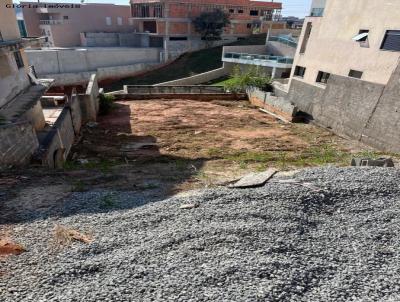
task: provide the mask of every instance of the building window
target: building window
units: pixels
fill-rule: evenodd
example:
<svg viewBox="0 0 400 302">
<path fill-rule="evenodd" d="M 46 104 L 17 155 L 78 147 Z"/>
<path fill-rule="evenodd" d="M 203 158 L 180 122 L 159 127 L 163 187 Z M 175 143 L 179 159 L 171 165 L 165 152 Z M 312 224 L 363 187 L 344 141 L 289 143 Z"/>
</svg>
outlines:
<svg viewBox="0 0 400 302">
<path fill-rule="evenodd" d="M 324 8 L 312 8 L 311 13 L 311 15 L 309 16 L 316 17 L 322 17 L 324 12 Z"/>
<path fill-rule="evenodd" d="M 353 38 L 354 41 L 359 42 L 361 47 L 369 47 L 369 43 L 368 38 L 369 34 L 369 30 L 360 30 L 358 34 L 354 37 Z"/>
<path fill-rule="evenodd" d="M 236 11 L 233 9 L 229 9 L 229 13 L 234 13 Z"/>
<path fill-rule="evenodd" d="M 348 76 L 354 78 L 361 79 L 363 74 L 363 72 L 362 71 L 352 70 L 352 68 L 349 72 Z"/>
<path fill-rule="evenodd" d="M 294 74 L 295 76 L 303 78 L 305 74 L 306 68 L 301 66 L 296 66 L 295 69 Z"/>
<path fill-rule="evenodd" d="M 24 63 L 22 58 L 21 53 L 20 51 L 16 51 L 15 53 L 14 51 L 14 56 L 18 69 L 20 69 L 24 67 Z"/>
<path fill-rule="evenodd" d="M 162 5 L 156 5 L 154 8 L 154 17 L 161 18 L 163 17 L 163 9 Z"/>
<path fill-rule="evenodd" d="M 317 77 L 316 82 L 324 84 L 327 84 L 329 77 L 330 77 L 330 73 L 326 73 L 326 72 L 319 71 Z"/>
<path fill-rule="evenodd" d="M 250 16 L 258 16 L 259 15 L 259 11 L 257 10 L 250 10 Z"/>
<path fill-rule="evenodd" d="M 112 25 L 112 21 L 111 17 L 106 17 L 106 25 L 111 26 Z"/>
<path fill-rule="evenodd" d="M 117 17 L 117 25 L 122 26 L 123 25 L 123 21 L 122 17 Z"/>
<path fill-rule="evenodd" d="M 241 9 L 239 9 L 238 12 L 239 14 L 243 14 L 245 12 Z"/>
<path fill-rule="evenodd" d="M 308 43 L 308 41 L 310 37 L 312 29 L 312 23 L 310 22 L 308 22 L 306 26 L 305 33 L 303 39 L 302 46 L 301 44 L 300 54 L 304 54 Z"/>
<path fill-rule="evenodd" d="M 252 28 L 252 24 L 250 23 L 248 23 L 247 26 L 248 29 L 251 29 Z"/>
<path fill-rule="evenodd" d="M 172 41 L 186 41 L 189 39 L 186 37 L 170 37 L 169 40 Z"/>
<path fill-rule="evenodd" d="M 65 20 L 68 20 L 70 18 L 67 16 L 63 16 L 64 21 Z"/>
<path fill-rule="evenodd" d="M 381 47 L 382 50 L 399 51 L 400 51 L 400 30 L 387 30 L 383 41 Z"/>
</svg>

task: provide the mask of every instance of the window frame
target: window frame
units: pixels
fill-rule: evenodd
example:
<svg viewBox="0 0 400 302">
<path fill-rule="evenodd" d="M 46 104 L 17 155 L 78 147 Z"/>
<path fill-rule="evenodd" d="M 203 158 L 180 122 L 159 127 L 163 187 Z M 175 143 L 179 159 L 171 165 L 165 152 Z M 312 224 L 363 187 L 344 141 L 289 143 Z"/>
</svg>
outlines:
<svg viewBox="0 0 400 302">
<path fill-rule="evenodd" d="M 307 68 L 299 65 L 296 65 L 295 68 L 294 72 L 294 76 L 301 78 L 304 78 L 305 74 Z"/>
<path fill-rule="evenodd" d="M 260 13 L 259 10 L 250 10 L 249 13 L 250 16 L 259 16 Z"/>
<path fill-rule="evenodd" d="M 356 79 L 362 79 L 362 77 L 364 73 L 365 72 L 353 69 L 350 69 L 348 74 L 348 78 L 349 77 Z M 354 75 L 355 72 L 355 74 L 359 75 L 359 77 Z M 352 74 L 353 72 L 353 75 L 350 74 Z"/>
<path fill-rule="evenodd" d="M 399 48 L 398 50 L 390 49 L 383 48 L 385 43 L 388 36 L 388 33 L 391 32 L 398 32 L 398 34 L 396 35 L 400 36 L 400 30 L 388 29 L 389 30 L 385 30 L 385 33 L 383 39 L 381 43 L 380 50 L 384 51 L 399 52 L 400 52 L 400 40 L 399 43 Z"/>
<path fill-rule="evenodd" d="M 22 57 L 21 52 L 22 51 L 18 50 L 13 52 L 15 62 L 17 66 L 18 70 L 19 70 L 25 67 L 25 64 Z"/>
<path fill-rule="evenodd" d="M 316 83 L 322 84 L 323 85 L 327 85 L 329 79 L 331 75 L 330 73 L 322 71 L 318 71 L 317 77 L 316 79 Z"/>
<path fill-rule="evenodd" d="M 112 26 L 112 17 L 105 17 L 106 21 L 106 25 L 108 26 Z"/>
</svg>

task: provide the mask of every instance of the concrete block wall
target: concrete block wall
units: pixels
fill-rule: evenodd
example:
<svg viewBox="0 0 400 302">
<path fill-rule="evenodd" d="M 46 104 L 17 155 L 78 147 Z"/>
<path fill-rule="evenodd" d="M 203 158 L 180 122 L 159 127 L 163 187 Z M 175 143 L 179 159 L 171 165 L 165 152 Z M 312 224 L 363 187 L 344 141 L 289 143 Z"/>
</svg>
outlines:
<svg viewBox="0 0 400 302">
<path fill-rule="evenodd" d="M 53 128 L 48 135 L 45 140 L 45 148 L 41 155 L 42 165 L 52 168 L 60 168 L 65 160 L 66 160 L 75 139 L 75 134 L 72 119 L 71 112 L 68 107 L 65 107 L 58 118 L 56 123 Z"/>
<path fill-rule="evenodd" d="M 357 79 L 335 75 L 331 75 L 326 86 L 322 86 L 310 85 L 293 77 L 287 99 L 294 104 L 301 110 L 311 115 L 318 124 L 331 129 L 337 134 L 353 138 L 384 151 L 396 152 L 400 152 L 400 135 L 398 126 L 400 122 L 400 105 L 399 101 L 400 89 L 399 85 L 400 73 L 400 64 L 391 77 L 387 85 L 368 82 Z"/>
<path fill-rule="evenodd" d="M 25 165 L 29 163 L 33 154 L 39 146 L 39 142 L 35 131 L 33 127 L 28 123 L 21 123 L 19 124 L 11 124 L 13 125 L 0 126 L 0 168 L 5 167 L 10 165 L 17 166 L 21 166 Z"/>
<path fill-rule="evenodd" d="M 283 97 L 274 96 L 269 93 L 265 92 L 253 87 L 246 90 L 250 102 L 254 105 L 262 108 L 268 111 L 281 117 L 287 121 L 292 121 L 297 112 L 297 107 L 292 104 L 286 99 Z"/>
</svg>

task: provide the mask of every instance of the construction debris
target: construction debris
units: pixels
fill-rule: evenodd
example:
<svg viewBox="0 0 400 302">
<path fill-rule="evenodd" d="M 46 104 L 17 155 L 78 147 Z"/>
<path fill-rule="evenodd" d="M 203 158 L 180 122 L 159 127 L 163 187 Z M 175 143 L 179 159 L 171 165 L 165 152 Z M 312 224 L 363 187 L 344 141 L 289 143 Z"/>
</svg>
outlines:
<svg viewBox="0 0 400 302">
<path fill-rule="evenodd" d="M 180 209 L 190 209 L 197 208 L 199 205 L 196 203 L 193 203 L 189 204 L 182 204 L 180 207 Z"/>
<path fill-rule="evenodd" d="M 235 183 L 230 185 L 229 187 L 232 188 L 244 188 L 259 187 L 265 185 L 265 184 L 274 174 L 278 172 L 278 170 L 274 169 L 268 169 L 267 171 L 259 173 L 252 173 L 245 176 Z"/>
<path fill-rule="evenodd" d="M 77 231 L 78 230 L 69 229 L 59 225 L 57 225 L 54 231 L 55 238 L 57 243 L 61 245 L 68 245 L 72 243 L 73 241 L 77 241 L 89 244 L 92 242 L 92 238 Z"/>
<path fill-rule="evenodd" d="M 17 255 L 18 255 L 26 251 L 26 249 L 22 246 L 14 242 L 9 238 L 2 238 L 4 239 L 0 239 L 0 256 Z"/>
<path fill-rule="evenodd" d="M 380 158 L 376 159 L 366 158 L 353 158 L 351 164 L 351 166 L 364 167 L 394 167 L 394 163 L 392 158 Z"/>
</svg>

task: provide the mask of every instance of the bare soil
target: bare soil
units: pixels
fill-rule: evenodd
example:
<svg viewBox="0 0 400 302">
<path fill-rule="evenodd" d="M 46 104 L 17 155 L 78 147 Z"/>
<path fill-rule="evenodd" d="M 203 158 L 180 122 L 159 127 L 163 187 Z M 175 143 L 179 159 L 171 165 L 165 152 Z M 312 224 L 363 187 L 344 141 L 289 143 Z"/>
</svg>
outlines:
<svg viewBox="0 0 400 302">
<path fill-rule="evenodd" d="M 0 232 L 4 222 L 14 222 L 15 214 L 22 211 L 48 215 L 49 208 L 55 213 L 66 197 L 74 192 L 101 189 L 154 192 L 156 198 L 163 199 L 174 194 L 192 189 L 224 184 L 250 172 L 265 170 L 272 167 L 287 171 L 304 167 L 330 164 L 341 165 L 348 165 L 352 154 L 363 151 L 364 147 L 334 135 L 330 132 L 310 124 L 288 124 L 260 111 L 245 101 L 210 101 L 206 102 L 180 99 L 170 100 L 156 99 L 158 100 L 116 101 L 115 108 L 109 115 L 99 117 L 97 124 L 90 124 L 82 129 L 81 136 L 73 147 L 70 158 L 63 169 L 58 171 L 51 171 L 36 167 L 25 170 L 16 170 L 0 173 Z"/>
</svg>

